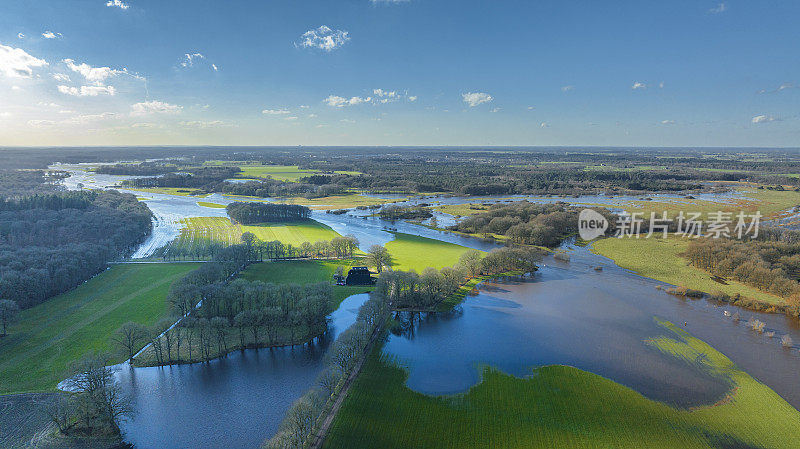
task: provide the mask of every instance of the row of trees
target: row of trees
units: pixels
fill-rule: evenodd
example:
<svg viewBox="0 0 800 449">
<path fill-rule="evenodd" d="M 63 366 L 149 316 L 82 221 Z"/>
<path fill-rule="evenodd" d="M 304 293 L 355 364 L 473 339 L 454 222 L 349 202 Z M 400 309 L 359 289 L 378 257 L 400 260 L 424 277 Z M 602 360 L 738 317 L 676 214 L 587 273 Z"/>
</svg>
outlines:
<svg viewBox="0 0 800 449">
<path fill-rule="evenodd" d="M 237 222 L 244 224 L 299 221 L 309 219 L 311 215 L 311 211 L 309 207 L 298 205 L 252 202 L 235 202 L 230 204 L 226 207 L 226 211 L 231 218 Z"/>
<path fill-rule="evenodd" d="M 165 173 L 159 176 L 127 179 L 121 184 L 124 186 L 140 188 L 155 187 L 196 188 L 200 189 L 213 190 L 213 187 L 226 180 L 233 177 L 241 171 L 240 167 L 228 166 L 208 166 L 206 167 L 199 167 L 189 168 L 185 171 L 177 172 Z"/>
<path fill-rule="evenodd" d="M 386 297 L 394 309 L 431 309 L 452 295 L 470 278 L 482 275 L 495 275 L 515 271 L 528 273 L 538 270 L 536 263 L 540 256 L 534 249 L 518 247 L 504 247 L 493 250 L 484 257 L 480 252 L 473 250 L 465 252 L 453 267 L 445 267 L 440 270 L 426 268 L 422 273 L 397 271 L 383 272 L 378 279 L 375 290 Z"/>
<path fill-rule="evenodd" d="M 336 339 L 327 352 L 325 368 L 318 377 L 317 385 L 307 392 L 290 407 L 275 436 L 262 443 L 262 449 L 298 449 L 307 447 L 311 442 L 329 404 L 342 392 L 360 362 L 366 357 L 368 345 L 380 332 L 389 317 L 390 311 L 388 298 L 381 292 L 371 292 L 369 300 L 360 307 L 356 321 Z"/>
<path fill-rule="evenodd" d="M 23 309 L 40 303 L 53 296 L 71 289 L 106 268 L 108 261 L 122 257 L 131 252 L 151 231 L 151 213 L 145 204 L 137 201 L 135 196 L 114 191 L 82 191 L 34 195 L 0 201 L 0 298 L 13 300 Z"/>
</svg>

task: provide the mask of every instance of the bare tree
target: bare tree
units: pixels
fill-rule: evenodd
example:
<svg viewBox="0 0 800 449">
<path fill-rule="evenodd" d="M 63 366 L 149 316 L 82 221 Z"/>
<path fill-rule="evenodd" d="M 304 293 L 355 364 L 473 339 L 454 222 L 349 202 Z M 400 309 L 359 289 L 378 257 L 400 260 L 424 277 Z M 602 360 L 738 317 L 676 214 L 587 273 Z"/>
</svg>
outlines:
<svg viewBox="0 0 800 449">
<path fill-rule="evenodd" d="M 0 300 L 0 324 L 2 324 L 2 334 L 0 334 L 0 337 L 3 337 L 7 335 L 7 326 L 16 319 L 19 311 L 19 307 L 15 301 L 6 299 L 4 300 Z"/>
<path fill-rule="evenodd" d="M 139 348 L 140 344 L 147 339 L 148 335 L 147 329 L 141 324 L 133 322 L 127 322 L 120 327 L 115 333 L 112 341 L 128 354 L 127 360 L 132 360 L 135 353 Z"/>
</svg>

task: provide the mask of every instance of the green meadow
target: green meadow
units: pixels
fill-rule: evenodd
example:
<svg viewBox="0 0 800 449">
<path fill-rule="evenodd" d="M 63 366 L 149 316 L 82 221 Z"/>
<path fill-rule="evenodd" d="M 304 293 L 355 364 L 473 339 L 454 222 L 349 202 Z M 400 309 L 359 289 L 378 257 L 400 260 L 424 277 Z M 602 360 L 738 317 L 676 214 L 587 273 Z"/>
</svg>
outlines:
<svg viewBox="0 0 800 449">
<path fill-rule="evenodd" d="M 114 351 L 109 337 L 125 322 L 132 321 L 150 326 L 169 314 L 169 306 L 166 301 L 166 295 L 171 284 L 196 267 L 190 263 L 170 264 L 125 264 L 115 265 L 73 290 L 20 313 L 18 322 L 10 327 L 8 336 L 0 339 L 0 394 L 53 390 L 67 375 L 71 363 L 90 351 Z M 120 362 L 125 357 L 115 356 L 114 362 Z"/>
<path fill-rule="evenodd" d="M 392 269 L 397 270 L 415 270 L 419 272 L 428 267 L 439 269 L 456 264 L 463 253 L 470 250 L 469 248 L 454 244 L 432 239 L 401 233 L 393 233 L 396 238 L 385 245 L 393 259 Z"/>
<path fill-rule="evenodd" d="M 490 367 L 483 367 L 481 382 L 462 395 L 430 396 L 414 392 L 405 386 L 408 371 L 375 348 L 337 415 L 324 445 L 325 449 L 368 448 L 457 448 L 462 449 L 477 448 L 593 448 L 667 449 L 678 448 L 779 448 L 800 447 L 800 413 L 770 389 L 739 369 L 721 353 L 672 324 L 661 322 L 666 335 L 643 342 L 712 374 L 727 379 L 732 385 L 729 394 L 716 403 L 689 409 L 680 409 L 648 399 L 636 391 L 597 375 L 571 367 L 558 365 L 531 368 L 530 376 L 520 379 Z"/>
<path fill-rule="evenodd" d="M 251 281 L 259 281 L 278 284 L 290 284 L 294 283 L 303 284 L 308 283 L 331 282 L 335 271 L 338 266 L 342 266 L 345 276 L 351 266 L 359 265 L 363 262 L 358 259 L 347 259 L 343 260 L 295 260 L 268 262 L 252 264 L 240 274 L 241 278 Z M 337 306 L 346 298 L 352 295 L 371 291 L 373 287 L 365 286 L 334 286 L 334 301 Z"/>
<path fill-rule="evenodd" d="M 193 253 L 195 249 L 201 249 L 213 243 L 228 245 L 241 243 L 241 235 L 245 232 L 253 233 L 260 241 L 273 241 L 278 240 L 285 244 L 297 246 L 304 242 L 328 241 L 340 235 L 329 227 L 313 220 L 308 220 L 301 222 L 260 224 L 256 225 L 241 225 L 232 223 L 230 219 L 223 217 L 194 217 L 181 220 L 185 225 L 177 239 L 170 246 L 188 250 Z"/>
<path fill-rule="evenodd" d="M 671 236 L 666 239 L 654 237 L 650 238 L 605 238 L 592 243 L 591 251 L 595 253 L 611 259 L 620 267 L 631 270 L 643 276 L 670 284 L 710 293 L 718 291 L 731 295 L 739 294 L 744 297 L 758 300 L 773 304 L 784 304 L 783 299 L 734 280 L 727 280 L 727 285 L 714 281 L 708 272 L 692 266 L 680 255 L 687 250 L 689 242 L 687 238 Z"/>
</svg>

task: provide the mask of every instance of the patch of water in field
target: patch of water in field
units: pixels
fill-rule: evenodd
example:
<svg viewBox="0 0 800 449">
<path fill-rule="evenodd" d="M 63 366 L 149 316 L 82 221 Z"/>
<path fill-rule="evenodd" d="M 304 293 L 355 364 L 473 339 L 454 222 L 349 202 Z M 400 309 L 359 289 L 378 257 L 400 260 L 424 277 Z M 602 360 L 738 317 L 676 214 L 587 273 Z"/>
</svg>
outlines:
<svg viewBox="0 0 800 449">
<path fill-rule="evenodd" d="M 399 314 L 403 330 L 391 335 L 383 350 L 409 368 L 408 386 L 415 391 L 436 395 L 463 392 L 478 382 L 480 365 L 490 365 L 517 376 L 529 375 L 531 367 L 555 364 L 569 365 L 598 374 L 630 387 L 653 399 L 684 407 L 713 403 L 730 389 L 726 380 L 714 378 L 697 368 L 648 346 L 644 340 L 669 333 L 655 323 L 653 316 L 671 321 L 725 354 L 752 376 L 767 384 L 796 407 L 800 406 L 800 386 L 797 375 L 800 370 L 800 353 L 782 348 L 778 339 L 788 332 L 796 342 L 800 337 L 796 322 L 781 315 L 761 314 L 713 304 L 705 300 L 684 300 L 654 289 L 659 283 L 630 273 L 582 248 L 574 248 L 571 263 L 561 263 L 548 256 L 539 272 L 530 278 L 501 280 L 482 284 L 476 297 L 470 297 L 451 313 Z M 771 339 L 748 329 L 743 322 L 737 324 L 722 314 L 726 310 L 739 310 L 744 318 L 755 315 L 777 333 Z M 594 271 L 596 265 L 603 265 L 603 271 Z"/>
<path fill-rule="evenodd" d="M 311 345 L 282 348 L 238 351 L 211 362 L 163 367 L 132 368 L 125 366 L 115 374 L 125 392 L 132 397 L 135 415 L 123 423 L 122 428 L 126 441 L 141 449 L 200 448 L 256 448 L 265 439 L 273 435 L 289 406 L 315 383 L 317 375 L 324 368 L 323 357 L 331 342 L 344 330 L 354 323 L 358 309 L 368 297 L 365 293 L 348 297 L 330 317 L 329 333 Z"/>
</svg>

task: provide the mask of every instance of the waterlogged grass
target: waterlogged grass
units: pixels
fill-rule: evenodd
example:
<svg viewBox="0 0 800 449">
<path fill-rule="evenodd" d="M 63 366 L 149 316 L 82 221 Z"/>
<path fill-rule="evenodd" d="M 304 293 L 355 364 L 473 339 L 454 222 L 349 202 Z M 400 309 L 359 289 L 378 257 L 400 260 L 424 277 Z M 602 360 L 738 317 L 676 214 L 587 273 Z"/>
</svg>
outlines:
<svg viewBox="0 0 800 449">
<path fill-rule="evenodd" d="M 420 272 L 429 266 L 438 269 L 456 264 L 461 255 L 471 249 L 454 244 L 432 239 L 401 233 L 393 233 L 396 238 L 385 245 L 393 259 L 392 269 L 405 271 L 413 269 Z"/>
<path fill-rule="evenodd" d="M 730 394 L 717 403 L 689 410 L 678 409 L 646 398 L 634 390 L 597 375 L 568 366 L 548 366 L 532 369 L 530 377 L 520 378 L 508 375 L 490 367 L 482 368 L 482 382 L 463 394 L 448 396 L 429 396 L 414 392 L 406 387 L 407 371 L 376 349 L 372 352 L 336 418 L 324 446 L 328 449 L 363 448 L 548 448 L 649 448 L 653 449 L 742 447 L 779 448 L 800 447 L 800 413 L 770 389 L 736 367 L 731 361 L 708 345 L 669 323 L 662 322 L 666 335 L 643 342 L 731 382 Z"/>
<path fill-rule="evenodd" d="M 434 210 L 455 216 L 467 216 L 488 211 L 491 207 L 480 203 L 465 203 L 467 204 L 441 205 L 434 207 Z"/>
<path fill-rule="evenodd" d="M 390 200 L 365 196 L 356 193 L 351 194 L 330 196 L 318 198 L 307 198 L 301 197 L 281 198 L 279 202 L 287 204 L 295 204 L 304 205 L 316 210 L 330 210 L 354 208 L 360 206 L 370 206 L 396 202 L 401 200 Z"/>
<path fill-rule="evenodd" d="M 200 201 L 196 203 L 200 206 L 210 208 L 222 209 L 226 208 L 226 205 L 219 204 L 215 203 Z"/>
<path fill-rule="evenodd" d="M 259 281 L 278 284 L 302 284 L 324 282 L 331 282 L 335 271 L 338 266 L 342 266 L 345 276 L 350 267 L 364 265 L 360 259 L 346 259 L 344 260 L 302 260 L 267 262 L 250 265 L 247 269 L 240 274 L 241 278 L 251 281 Z M 372 291 L 372 286 L 334 286 L 334 299 L 336 307 L 346 298 L 352 295 Z"/>
<path fill-rule="evenodd" d="M 665 239 L 653 237 L 649 238 L 608 238 L 596 241 L 592 244 L 591 251 L 611 259 L 619 266 L 633 271 L 643 276 L 663 282 L 709 293 L 718 291 L 732 295 L 739 294 L 744 297 L 758 300 L 773 304 L 781 304 L 785 301 L 777 296 L 763 292 L 755 288 L 733 280 L 726 281 L 728 285 L 715 282 L 708 272 L 692 266 L 680 254 L 686 251 L 690 239 L 674 236 Z"/>
<path fill-rule="evenodd" d="M 8 336 L 0 339 L 0 394 L 10 393 L 54 390 L 58 382 L 66 377 L 70 364 L 88 352 L 113 350 L 110 337 L 124 322 L 133 321 L 149 326 L 168 315 L 169 307 L 166 301 L 166 294 L 171 284 L 190 271 L 196 268 L 197 264 L 179 263 L 175 264 L 127 264 L 115 265 L 72 291 L 54 298 L 40 305 L 21 312 L 17 323 L 10 327 Z M 113 360 L 119 363 L 124 357 L 118 357 Z"/>
<path fill-rule="evenodd" d="M 230 219 L 223 217 L 194 217 L 181 220 L 184 226 L 178 238 L 170 246 L 175 248 L 188 251 L 188 254 L 206 254 L 205 248 L 214 243 L 226 246 L 241 243 L 241 237 L 244 232 L 252 232 L 260 241 L 273 241 L 278 240 L 285 244 L 297 246 L 304 242 L 328 241 L 340 235 L 329 227 L 318 222 L 311 220 L 300 222 L 263 224 L 255 225 L 241 225 L 232 223 Z"/>
</svg>

